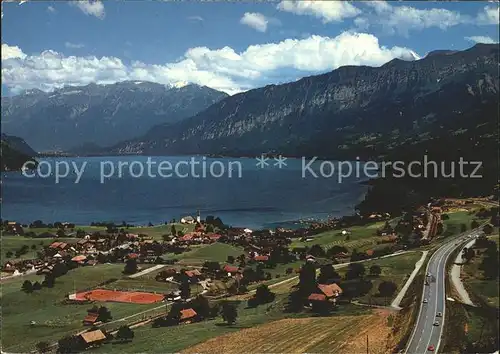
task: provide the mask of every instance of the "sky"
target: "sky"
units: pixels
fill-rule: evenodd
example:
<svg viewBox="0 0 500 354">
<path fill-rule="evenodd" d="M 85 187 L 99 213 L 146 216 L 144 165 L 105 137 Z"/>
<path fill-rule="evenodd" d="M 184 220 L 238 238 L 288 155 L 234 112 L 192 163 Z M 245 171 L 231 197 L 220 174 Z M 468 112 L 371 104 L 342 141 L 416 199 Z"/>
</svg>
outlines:
<svg viewBox="0 0 500 354">
<path fill-rule="evenodd" d="M 271 84 L 279 84 L 330 71 L 344 65 L 360 65 L 379 66 L 395 58 L 408 60 L 423 58 L 430 51 L 442 49 L 464 50 L 478 43 L 499 43 L 499 3 L 495 1 L 454 2 L 404 1 L 274 1 L 233 2 L 200 0 L 184 1 L 26 1 L 2 0 L 2 96 L 16 94 L 33 88 L 49 91 L 69 85 L 106 84 L 127 80 L 149 81 L 179 86 L 191 83 L 203 85 L 232 94 Z"/>
</svg>

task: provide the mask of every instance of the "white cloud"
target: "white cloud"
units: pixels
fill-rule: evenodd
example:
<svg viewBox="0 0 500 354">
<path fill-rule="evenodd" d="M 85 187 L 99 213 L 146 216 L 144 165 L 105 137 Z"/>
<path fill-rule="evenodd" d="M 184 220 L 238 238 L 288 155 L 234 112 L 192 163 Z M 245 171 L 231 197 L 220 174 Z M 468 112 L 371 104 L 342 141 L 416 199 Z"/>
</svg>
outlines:
<svg viewBox="0 0 500 354">
<path fill-rule="evenodd" d="M 466 40 L 471 41 L 475 43 L 493 44 L 498 43 L 498 40 L 494 40 L 493 38 L 486 36 L 471 36 L 469 37 L 465 37 Z"/>
<path fill-rule="evenodd" d="M 47 11 L 51 13 L 55 13 L 56 11 L 54 7 L 52 6 L 48 6 L 47 9 Z"/>
<path fill-rule="evenodd" d="M 500 14 L 499 10 L 499 6 L 497 3 L 497 6 L 486 6 L 478 13 L 476 21 L 477 21 L 477 24 L 482 25 L 498 25 L 499 23 Z"/>
<path fill-rule="evenodd" d="M 376 37 L 370 34 L 362 33 L 345 32 L 334 38 L 314 35 L 303 39 L 287 39 L 280 42 L 249 46 L 245 51 L 237 52 L 229 47 L 214 49 L 199 47 L 189 49 L 179 61 L 158 65 L 136 62 L 126 65 L 117 57 L 82 57 L 72 56 L 66 57 L 56 52 L 48 50 L 37 55 L 27 56 L 18 48 L 8 46 L 11 54 L 10 59 L 2 62 L 2 82 L 14 92 L 32 88 L 50 90 L 67 85 L 84 85 L 92 82 L 105 83 L 127 80 L 151 81 L 167 84 L 186 82 L 204 85 L 232 94 L 276 82 L 278 78 L 282 81 L 291 81 L 297 77 L 329 71 L 345 65 L 362 65 L 379 66 L 395 58 L 411 58 L 416 55 L 409 48 L 395 47 L 389 48 L 381 45 Z"/>
<path fill-rule="evenodd" d="M 85 47 L 85 45 L 81 43 L 77 43 L 65 42 L 65 46 L 66 48 L 75 49 L 80 49 Z"/>
<path fill-rule="evenodd" d="M 369 13 L 361 17 L 356 18 L 354 22 L 358 29 L 365 30 L 372 26 L 379 26 L 389 33 L 398 33 L 407 36 L 410 30 L 421 30 L 427 28 L 436 27 L 444 30 L 469 20 L 467 16 L 464 16 L 458 12 L 440 8 L 424 9 L 419 9 L 408 6 L 393 6 L 385 1 L 369 1 L 364 4 L 374 9 L 373 13 Z"/>
<path fill-rule="evenodd" d="M 95 16 L 96 17 L 102 20 L 105 16 L 105 10 L 104 6 L 102 2 L 98 0 L 79 0 L 77 1 L 72 1 L 68 4 L 78 7 L 81 11 L 87 15 Z"/>
<path fill-rule="evenodd" d="M 377 26 L 381 27 L 389 33 L 398 33 L 406 36 L 411 30 L 420 30 L 433 27 L 445 30 L 451 27 L 462 24 L 475 25 L 487 25 L 498 24 L 499 20 L 499 13 L 498 6 L 485 6 L 475 17 L 463 14 L 459 12 L 441 8 L 419 9 L 404 5 L 392 5 L 387 2 L 382 0 L 365 2 L 364 4 L 373 9 L 373 12 L 365 14 L 355 19 L 354 23 L 358 30 L 365 30 L 373 26 Z"/>
<path fill-rule="evenodd" d="M 350 3 L 346 1 L 310 1 L 306 0 L 300 1 L 287 1 L 282 1 L 276 6 L 279 10 L 293 13 L 299 15 L 307 15 L 314 16 L 321 19 L 324 23 L 341 21 L 346 18 L 351 18 L 358 15 L 362 12 Z"/>
<path fill-rule="evenodd" d="M 26 55 L 19 47 L 15 46 L 10 46 L 6 44 L 2 44 L 1 49 L 1 60 L 4 61 L 4 60 L 17 58 L 22 59 L 26 58 Z"/>
<path fill-rule="evenodd" d="M 191 21 L 204 21 L 204 19 L 200 16 L 188 16 L 187 19 Z"/>
<path fill-rule="evenodd" d="M 256 30 L 262 32 L 266 32 L 267 28 L 269 22 L 263 14 L 259 13 L 250 13 L 248 12 L 244 14 L 244 16 L 240 19 L 240 23 L 248 26 L 255 29 Z"/>
</svg>

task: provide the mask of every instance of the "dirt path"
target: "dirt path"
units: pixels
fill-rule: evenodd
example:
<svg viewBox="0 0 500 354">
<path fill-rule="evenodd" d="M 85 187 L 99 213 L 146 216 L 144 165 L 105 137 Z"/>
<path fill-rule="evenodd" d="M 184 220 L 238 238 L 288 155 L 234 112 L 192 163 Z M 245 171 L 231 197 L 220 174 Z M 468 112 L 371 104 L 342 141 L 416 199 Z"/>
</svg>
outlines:
<svg viewBox="0 0 500 354">
<path fill-rule="evenodd" d="M 156 265 L 152 267 L 146 269 L 140 272 L 130 275 L 129 278 L 136 278 L 147 274 L 162 268 L 166 266 L 162 264 L 159 265 Z"/>
<path fill-rule="evenodd" d="M 417 274 L 420 269 L 424 263 L 428 253 L 428 251 L 423 251 L 422 257 L 421 257 L 419 261 L 416 262 L 415 267 L 413 271 L 405 284 L 394 300 L 391 304 L 391 307 L 396 308 L 394 309 L 400 310 L 401 308 L 399 305 L 404 297 L 407 291 Z"/>
<path fill-rule="evenodd" d="M 473 239 L 464 246 L 456 257 L 455 262 L 452 267 L 450 271 L 450 275 L 452 283 L 458 294 L 460 299 L 459 300 L 463 303 L 471 306 L 475 306 L 471 300 L 469 295 L 462 282 L 461 277 L 461 271 L 462 265 L 464 261 L 462 257 L 462 249 L 472 247 L 475 242 L 475 239 Z"/>
</svg>

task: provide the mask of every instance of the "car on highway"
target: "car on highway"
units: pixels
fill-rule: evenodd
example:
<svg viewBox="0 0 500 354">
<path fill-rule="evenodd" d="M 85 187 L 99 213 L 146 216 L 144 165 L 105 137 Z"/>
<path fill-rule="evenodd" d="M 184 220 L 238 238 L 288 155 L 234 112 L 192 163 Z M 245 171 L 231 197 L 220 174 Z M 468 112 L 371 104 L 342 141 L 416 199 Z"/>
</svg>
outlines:
<svg viewBox="0 0 500 354">
<path fill-rule="evenodd" d="M 428 351 L 434 351 L 435 350 L 435 346 L 433 345 L 429 345 L 428 349 L 427 347 Z"/>
<path fill-rule="evenodd" d="M 429 300 L 425 299 L 424 298 L 423 303 L 428 303 L 428 301 Z"/>
<path fill-rule="evenodd" d="M 436 315 L 436 317 L 442 317 L 442 313 L 440 312 L 439 311 Z"/>
<path fill-rule="evenodd" d="M 439 322 L 437 321 L 436 321 L 432 324 L 435 326 L 439 326 Z"/>
</svg>

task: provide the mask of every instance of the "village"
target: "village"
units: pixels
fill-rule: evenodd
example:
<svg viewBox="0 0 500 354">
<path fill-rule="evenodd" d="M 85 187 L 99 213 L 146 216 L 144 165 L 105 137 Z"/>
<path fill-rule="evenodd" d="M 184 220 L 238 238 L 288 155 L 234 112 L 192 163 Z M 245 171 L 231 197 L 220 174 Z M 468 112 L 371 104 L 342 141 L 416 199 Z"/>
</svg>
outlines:
<svg viewBox="0 0 500 354">
<path fill-rule="evenodd" d="M 276 296 L 271 289 L 290 282 L 293 291 L 289 297 L 288 307 L 324 315 L 332 314 L 345 303 L 364 298 L 371 288 L 363 277 L 365 271 L 360 262 L 379 259 L 431 244 L 443 234 L 443 222 L 450 209 L 464 206 L 463 202 L 437 201 L 396 219 L 387 214 L 356 215 L 314 224 L 296 229 L 255 230 L 225 226 L 221 220 L 212 216 L 185 216 L 159 226 L 138 227 L 108 223 L 96 224 L 88 229 L 69 223 L 44 224 L 39 220 L 27 226 L 13 221 L 2 221 L 2 237 L 52 241 L 36 251 L 25 245 L 14 251 L 8 251 L 2 262 L 2 282 L 18 278 L 39 276 L 36 281 L 24 280 L 20 290 L 28 294 L 43 292 L 45 288 L 57 288 L 60 276 L 70 277 L 81 269 L 100 269 L 107 266 L 121 266 L 122 277 L 104 278 L 89 287 L 75 287 L 61 299 L 67 306 L 91 306 L 80 319 L 81 327 L 75 334 L 59 338 L 54 342 L 38 342 L 38 351 L 49 351 L 55 347 L 61 352 L 93 348 L 114 338 L 129 340 L 133 338 L 132 328 L 149 322 L 154 328 L 199 322 L 221 315 L 228 324 L 236 322 L 236 309 L 226 299 L 238 298 L 247 300 L 249 308 L 272 302 Z M 147 306 L 145 315 L 132 321 L 113 326 L 109 303 L 120 303 Z M 379 304 L 391 297 L 401 285 L 390 281 L 380 281 L 379 286 Z M 369 275 L 376 277 L 381 274 L 380 265 L 372 264 Z M 147 313 L 151 308 L 163 307 L 161 311 Z M 345 275 L 339 268 L 348 265 Z M 37 327 L 36 321 L 30 321 L 30 327 Z M 324 244 L 324 240 L 338 240 Z"/>
</svg>

